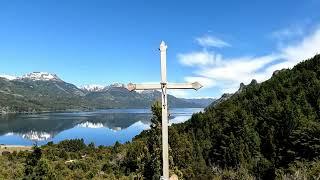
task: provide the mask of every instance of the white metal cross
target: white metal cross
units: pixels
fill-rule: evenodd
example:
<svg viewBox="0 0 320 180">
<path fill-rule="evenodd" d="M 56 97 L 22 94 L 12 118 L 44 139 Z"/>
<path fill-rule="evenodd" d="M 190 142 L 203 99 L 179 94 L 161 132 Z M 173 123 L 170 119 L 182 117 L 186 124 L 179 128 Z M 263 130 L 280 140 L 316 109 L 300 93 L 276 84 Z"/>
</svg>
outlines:
<svg viewBox="0 0 320 180">
<path fill-rule="evenodd" d="M 161 75 L 161 82 L 158 84 L 135 84 L 129 83 L 127 87 L 128 91 L 139 90 L 150 90 L 161 89 L 162 95 L 162 145 L 163 151 L 162 149 L 163 159 L 163 177 L 165 180 L 169 180 L 169 162 L 168 141 L 168 118 L 167 97 L 167 89 L 192 89 L 197 90 L 201 88 L 202 86 L 201 84 L 197 82 L 191 83 L 168 83 L 167 81 L 166 66 L 166 55 L 167 45 L 166 45 L 163 40 L 160 45 L 160 49 Z"/>
</svg>

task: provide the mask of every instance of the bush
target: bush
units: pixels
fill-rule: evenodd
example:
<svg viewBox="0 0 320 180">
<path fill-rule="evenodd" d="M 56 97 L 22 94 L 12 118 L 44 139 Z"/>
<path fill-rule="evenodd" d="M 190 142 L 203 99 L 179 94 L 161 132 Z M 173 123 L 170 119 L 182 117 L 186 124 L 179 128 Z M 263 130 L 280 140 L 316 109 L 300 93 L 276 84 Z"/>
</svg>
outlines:
<svg viewBox="0 0 320 180">
<path fill-rule="evenodd" d="M 5 156 L 12 154 L 8 151 L 3 151 L 1 154 L 4 156 Z"/>
<path fill-rule="evenodd" d="M 77 152 L 82 150 L 86 148 L 86 144 L 85 144 L 83 139 L 74 139 L 72 140 L 66 140 L 62 141 L 58 144 L 58 148 L 63 149 L 67 152 Z"/>
</svg>

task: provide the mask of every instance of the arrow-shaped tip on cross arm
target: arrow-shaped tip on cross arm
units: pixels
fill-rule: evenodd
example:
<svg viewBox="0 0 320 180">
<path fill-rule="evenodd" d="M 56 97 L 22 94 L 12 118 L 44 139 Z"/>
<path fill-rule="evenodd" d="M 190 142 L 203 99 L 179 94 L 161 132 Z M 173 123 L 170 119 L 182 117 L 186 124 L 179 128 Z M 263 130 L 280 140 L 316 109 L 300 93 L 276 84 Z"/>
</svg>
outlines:
<svg viewBox="0 0 320 180">
<path fill-rule="evenodd" d="M 136 85 L 131 83 L 130 82 L 127 86 L 127 89 L 130 91 L 132 91 L 136 89 Z"/>
<path fill-rule="evenodd" d="M 203 87 L 199 82 L 194 82 L 193 81 L 192 86 L 195 90 L 198 90 Z"/>
</svg>

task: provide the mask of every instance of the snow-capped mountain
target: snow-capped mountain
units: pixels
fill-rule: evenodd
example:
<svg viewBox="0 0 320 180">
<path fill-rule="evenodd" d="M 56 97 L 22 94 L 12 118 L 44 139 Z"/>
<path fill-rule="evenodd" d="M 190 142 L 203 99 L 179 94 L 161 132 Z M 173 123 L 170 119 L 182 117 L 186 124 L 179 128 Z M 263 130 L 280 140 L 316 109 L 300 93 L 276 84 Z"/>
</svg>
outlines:
<svg viewBox="0 0 320 180">
<path fill-rule="evenodd" d="M 155 90 L 138 90 L 135 92 L 142 94 L 151 94 L 156 93 L 161 91 Z"/>
<path fill-rule="evenodd" d="M 17 77 L 9 75 L 2 74 L 1 76 L 0 74 L 0 78 L 4 78 L 9 80 L 13 80 L 17 79 Z"/>
<path fill-rule="evenodd" d="M 121 83 L 114 83 L 106 86 L 94 84 L 89 85 L 85 85 L 79 88 L 85 91 L 92 92 L 98 92 L 107 91 L 112 88 L 125 88 L 126 86 L 125 84 Z"/>
<path fill-rule="evenodd" d="M 51 74 L 47 72 L 31 72 L 33 73 L 29 73 L 25 75 L 18 79 L 27 79 L 35 81 L 63 81 L 55 74 Z"/>
<path fill-rule="evenodd" d="M 86 91 L 93 92 L 99 92 L 104 91 L 102 90 L 106 87 L 105 86 L 93 84 L 94 85 L 85 85 L 81 87 L 81 89 Z"/>
<path fill-rule="evenodd" d="M 62 81 L 56 74 L 52 74 L 47 72 L 33 72 L 23 75 L 22 77 L 18 77 L 10 75 L 6 75 L 4 74 L 0 75 L 0 78 L 4 78 L 11 81 L 14 80 L 25 80 L 42 81 Z"/>
<path fill-rule="evenodd" d="M 116 87 L 120 88 L 124 88 L 127 86 L 125 84 L 121 83 L 112 83 L 114 84 L 110 84 L 110 85 L 106 87 L 109 88 Z"/>
</svg>

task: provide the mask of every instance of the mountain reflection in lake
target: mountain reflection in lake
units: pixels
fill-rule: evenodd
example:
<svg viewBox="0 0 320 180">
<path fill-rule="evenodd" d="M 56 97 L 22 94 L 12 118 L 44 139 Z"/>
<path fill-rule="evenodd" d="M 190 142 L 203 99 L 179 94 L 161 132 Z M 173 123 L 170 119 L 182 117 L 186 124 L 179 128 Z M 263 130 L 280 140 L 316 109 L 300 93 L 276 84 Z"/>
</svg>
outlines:
<svg viewBox="0 0 320 180">
<path fill-rule="evenodd" d="M 111 145 L 118 141 L 122 143 L 130 140 L 142 131 L 149 128 L 150 124 L 151 113 L 149 109 L 110 109 L 91 112 L 50 113 L 32 114 L 23 114 L 15 115 L 13 114 L 0 116 L 0 144 L 20 145 L 45 144 L 50 141 L 57 142 L 67 139 L 83 138 L 86 143 L 94 142 L 97 145 Z M 190 118 L 193 113 L 202 111 L 202 108 L 178 108 L 170 110 L 170 123 L 180 123 L 185 121 Z"/>
</svg>

